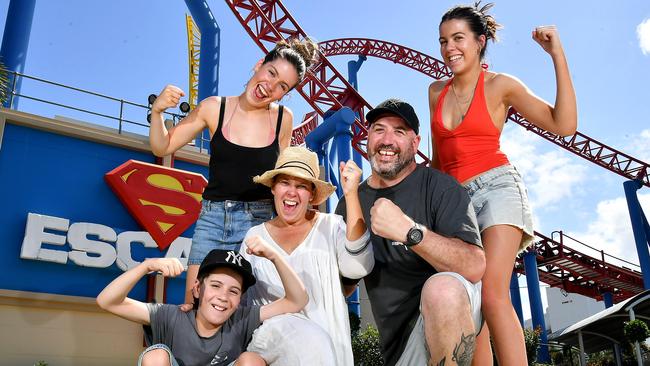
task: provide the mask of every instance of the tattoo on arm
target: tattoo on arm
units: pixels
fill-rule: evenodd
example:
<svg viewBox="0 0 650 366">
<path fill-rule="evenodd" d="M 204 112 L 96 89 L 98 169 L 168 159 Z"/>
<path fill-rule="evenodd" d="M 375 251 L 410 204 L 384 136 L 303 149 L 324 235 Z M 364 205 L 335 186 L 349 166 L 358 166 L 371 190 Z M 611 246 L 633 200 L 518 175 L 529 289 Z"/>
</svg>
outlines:
<svg viewBox="0 0 650 366">
<path fill-rule="evenodd" d="M 428 366 L 445 366 L 446 358 L 447 357 L 443 357 L 443 359 L 437 364 L 432 363 L 435 361 L 429 359 Z"/>
<path fill-rule="evenodd" d="M 462 332 L 460 341 L 454 348 L 452 355 L 452 360 L 456 362 L 460 366 L 467 366 L 471 365 L 474 349 L 475 347 L 476 335 L 473 333 L 466 336 Z"/>
</svg>

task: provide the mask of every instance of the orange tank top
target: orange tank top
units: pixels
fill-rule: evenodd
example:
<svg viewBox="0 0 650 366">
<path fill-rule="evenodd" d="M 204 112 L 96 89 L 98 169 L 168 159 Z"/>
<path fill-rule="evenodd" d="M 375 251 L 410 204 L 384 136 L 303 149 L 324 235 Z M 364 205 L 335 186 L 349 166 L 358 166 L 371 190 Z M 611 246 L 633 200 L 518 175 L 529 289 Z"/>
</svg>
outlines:
<svg viewBox="0 0 650 366">
<path fill-rule="evenodd" d="M 469 109 L 460 124 L 454 130 L 448 130 L 442 122 L 442 106 L 446 95 L 453 79 L 449 80 L 439 96 L 431 124 L 431 129 L 435 146 L 436 155 L 442 171 L 454 177 L 462 183 L 471 178 L 489 170 L 509 163 L 507 156 L 501 151 L 499 139 L 501 134 L 492 121 L 487 108 L 484 91 L 484 72 L 481 71 Z"/>
</svg>

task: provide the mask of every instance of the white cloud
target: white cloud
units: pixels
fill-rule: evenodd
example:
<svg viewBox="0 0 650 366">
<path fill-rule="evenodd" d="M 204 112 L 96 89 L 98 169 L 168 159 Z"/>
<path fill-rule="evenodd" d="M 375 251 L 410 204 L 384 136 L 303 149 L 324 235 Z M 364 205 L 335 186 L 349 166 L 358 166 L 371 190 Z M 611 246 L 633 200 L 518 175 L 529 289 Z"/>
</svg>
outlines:
<svg viewBox="0 0 650 366">
<path fill-rule="evenodd" d="M 646 55 L 650 54 L 650 18 L 646 19 L 637 26 L 636 30 L 639 41 L 639 46 L 643 54 Z"/>
<path fill-rule="evenodd" d="M 579 164 L 572 161 L 567 153 L 558 148 L 553 148 L 544 152 L 541 144 L 543 140 L 538 136 L 520 127 L 506 129 L 502 145 L 503 151 L 507 154 L 509 159 L 520 171 L 527 185 L 530 202 L 534 209 L 545 210 L 551 210 L 557 208 L 556 204 L 574 195 L 586 175 L 587 168 L 586 164 Z"/>
<path fill-rule="evenodd" d="M 627 204 L 625 197 L 619 197 L 614 199 L 599 202 L 596 210 L 597 216 L 593 222 L 589 223 L 585 232 L 577 233 L 569 233 L 569 235 L 595 248 L 604 250 L 606 254 L 612 255 L 634 263 L 639 263 L 630 220 Z M 650 217 L 650 193 L 642 193 L 643 189 L 636 192 L 646 215 L 646 217 Z M 567 243 L 571 247 L 577 250 L 598 258 L 600 254 L 590 251 L 584 247 Z M 614 261 L 614 264 L 621 264 Z M 611 261 L 607 257 L 606 261 Z M 623 264 L 627 267 L 630 265 Z"/>
<path fill-rule="evenodd" d="M 650 164 L 650 129 L 644 129 L 639 135 L 632 139 L 631 146 L 631 153 L 634 157 L 643 161 Z"/>
<path fill-rule="evenodd" d="M 546 142 L 538 136 L 518 126 L 512 126 L 510 122 L 503 132 L 502 149 L 521 173 L 527 185 L 533 211 L 537 211 L 534 224 L 537 231 L 544 233 L 543 222 L 546 215 L 552 215 L 559 210 L 568 209 L 567 202 L 583 198 L 591 199 L 586 194 L 591 191 L 584 187 L 584 181 L 594 181 L 588 174 L 594 174 L 590 164 L 580 159 L 574 159 L 571 154 Z M 595 212 L 574 212 L 575 220 L 593 219 L 586 226 L 584 231 L 564 231 L 569 235 L 593 247 L 604 250 L 606 254 L 612 255 L 634 263 L 639 263 L 637 255 L 626 201 L 623 196 L 614 199 L 601 201 L 596 205 Z M 650 163 L 650 129 L 646 129 L 628 141 L 630 153 L 637 158 Z M 524 276 L 519 279 L 524 317 L 530 317 L 529 301 Z M 650 218 L 650 195 L 646 187 L 638 191 L 639 199 L 644 209 L 646 217 Z M 601 254 L 569 240 L 567 245 L 590 256 L 600 258 Z M 634 268 L 634 266 L 606 257 L 607 262 Z M 542 300 L 545 308 L 547 304 L 545 291 L 542 290 Z"/>
</svg>

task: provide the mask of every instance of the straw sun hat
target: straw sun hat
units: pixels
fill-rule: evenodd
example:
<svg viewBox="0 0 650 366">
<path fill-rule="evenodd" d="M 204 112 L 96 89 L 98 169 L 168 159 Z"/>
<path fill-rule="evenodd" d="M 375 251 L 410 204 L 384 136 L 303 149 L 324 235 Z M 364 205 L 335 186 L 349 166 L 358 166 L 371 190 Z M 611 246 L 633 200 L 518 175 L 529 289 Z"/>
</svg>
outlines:
<svg viewBox="0 0 650 366">
<path fill-rule="evenodd" d="M 275 165 L 275 169 L 267 171 L 261 175 L 255 176 L 252 181 L 271 187 L 273 183 L 273 178 L 277 175 L 282 174 L 303 179 L 313 183 L 315 187 L 311 204 L 318 205 L 325 201 L 336 189 L 332 184 L 318 179 L 320 172 L 317 154 L 303 147 L 292 146 L 284 149 L 280 154 Z"/>
</svg>

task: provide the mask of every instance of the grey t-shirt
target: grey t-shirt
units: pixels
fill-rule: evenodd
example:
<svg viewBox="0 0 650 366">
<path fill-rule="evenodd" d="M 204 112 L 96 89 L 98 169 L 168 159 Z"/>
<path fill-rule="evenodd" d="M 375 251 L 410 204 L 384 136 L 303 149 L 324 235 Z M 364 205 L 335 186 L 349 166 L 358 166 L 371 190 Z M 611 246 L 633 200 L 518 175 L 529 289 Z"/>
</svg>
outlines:
<svg viewBox="0 0 650 366">
<path fill-rule="evenodd" d="M 245 351 L 254 331 L 260 324 L 260 306 L 239 307 L 223 325 L 216 334 L 210 337 L 200 337 L 196 330 L 196 310 L 185 313 L 176 305 L 147 303 L 150 314 L 151 344 L 163 343 L 169 347 L 180 366 L 203 365 L 228 365 L 237 359 L 241 353 Z"/>
<path fill-rule="evenodd" d="M 396 245 L 391 241 L 378 236 L 371 232 L 371 241 L 373 245 L 375 264 L 371 273 L 364 278 L 375 320 L 379 331 L 383 357 L 387 366 L 394 365 L 401 355 L 419 313 L 420 294 L 424 283 L 429 277 L 437 272 L 429 263 L 403 245 Z M 383 197 L 392 201 L 407 215 L 430 230 L 446 237 L 457 238 L 474 245 L 482 246 L 475 215 L 470 199 L 466 191 L 455 179 L 434 169 L 418 166 L 412 173 L 395 186 L 381 189 L 373 189 L 364 181 L 359 188 L 359 196 L 365 221 L 370 229 L 370 210 L 376 200 Z M 345 201 L 341 200 L 335 211 L 345 217 Z"/>
</svg>

